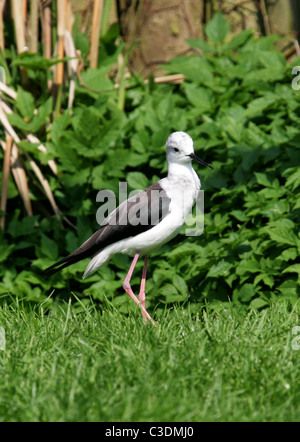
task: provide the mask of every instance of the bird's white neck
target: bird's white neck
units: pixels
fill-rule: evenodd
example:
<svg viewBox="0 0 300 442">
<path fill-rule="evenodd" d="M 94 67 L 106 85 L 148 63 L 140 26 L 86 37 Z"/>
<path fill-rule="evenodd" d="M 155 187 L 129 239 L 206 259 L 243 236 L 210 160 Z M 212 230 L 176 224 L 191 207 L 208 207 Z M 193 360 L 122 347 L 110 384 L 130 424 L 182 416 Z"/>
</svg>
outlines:
<svg viewBox="0 0 300 442">
<path fill-rule="evenodd" d="M 173 183 L 177 183 L 184 187 L 190 187 L 194 190 L 199 190 L 201 185 L 200 180 L 197 174 L 193 168 L 192 163 L 190 162 L 183 164 L 171 162 L 168 162 L 168 180 Z"/>
</svg>

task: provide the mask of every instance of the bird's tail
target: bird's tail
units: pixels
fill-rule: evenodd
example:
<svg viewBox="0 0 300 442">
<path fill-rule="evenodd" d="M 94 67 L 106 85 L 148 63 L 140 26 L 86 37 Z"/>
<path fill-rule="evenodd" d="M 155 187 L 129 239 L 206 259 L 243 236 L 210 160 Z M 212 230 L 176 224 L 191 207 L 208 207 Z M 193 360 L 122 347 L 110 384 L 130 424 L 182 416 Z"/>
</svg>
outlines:
<svg viewBox="0 0 300 442">
<path fill-rule="evenodd" d="M 49 277 L 61 270 L 85 258 L 87 256 L 82 256 L 82 254 L 79 254 L 75 256 L 71 254 L 64 258 L 63 258 L 44 270 L 43 272 L 45 276 L 45 277 Z"/>
</svg>

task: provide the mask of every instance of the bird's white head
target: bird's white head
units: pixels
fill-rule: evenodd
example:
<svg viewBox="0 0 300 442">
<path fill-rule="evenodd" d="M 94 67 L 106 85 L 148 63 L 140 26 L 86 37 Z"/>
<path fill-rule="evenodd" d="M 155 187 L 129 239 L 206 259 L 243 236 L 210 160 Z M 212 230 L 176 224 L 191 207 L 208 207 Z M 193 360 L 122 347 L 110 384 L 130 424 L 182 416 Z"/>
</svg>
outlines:
<svg viewBox="0 0 300 442">
<path fill-rule="evenodd" d="M 213 167 L 209 164 L 208 164 L 196 156 L 194 152 L 194 146 L 192 138 L 186 133 L 181 131 L 179 131 L 171 134 L 168 139 L 166 143 L 167 153 L 167 159 L 168 163 L 179 164 L 184 164 L 189 163 L 193 160 L 195 160 L 201 164 L 211 168 Z"/>
</svg>

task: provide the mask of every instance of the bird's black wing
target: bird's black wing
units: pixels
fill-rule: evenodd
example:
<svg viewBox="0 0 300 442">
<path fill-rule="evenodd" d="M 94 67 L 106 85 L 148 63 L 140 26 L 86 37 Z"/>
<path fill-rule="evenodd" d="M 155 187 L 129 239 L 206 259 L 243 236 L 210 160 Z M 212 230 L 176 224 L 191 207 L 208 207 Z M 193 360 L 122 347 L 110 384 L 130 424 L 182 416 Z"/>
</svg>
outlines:
<svg viewBox="0 0 300 442">
<path fill-rule="evenodd" d="M 44 271 L 47 277 L 66 267 L 88 257 L 92 257 L 106 247 L 114 243 L 123 239 L 135 236 L 150 229 L 159 223 L 169 212 L 170 200 L 166 194 L 159 181 L 124 202 L 106 218 L 99 229 L 77 249 L 71 254 L 55 263 Z"/>
</svg>

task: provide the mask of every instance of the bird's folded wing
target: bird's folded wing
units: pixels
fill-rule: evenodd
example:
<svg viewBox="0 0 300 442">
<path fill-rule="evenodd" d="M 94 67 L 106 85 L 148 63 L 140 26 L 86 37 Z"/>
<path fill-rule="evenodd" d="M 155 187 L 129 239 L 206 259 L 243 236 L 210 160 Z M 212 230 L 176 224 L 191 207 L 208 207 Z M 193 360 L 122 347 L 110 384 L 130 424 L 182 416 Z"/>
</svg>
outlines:
<svg viewBox="0 0 300 442">
<path fill-rule="evenodd" d="M 108 216 L 103 222 L 98 230 L 77 249 L 72 253 L 54 264 L 44 271 L 49 275 L 87 257 L 93 256 L 101 250 L 109 245 L 126 238 L 132 237 L 150 229 L 159 223 L 169 212 L 170 200 L 162 186 L 160 181 L 159 181 L 125 201 L 112 212 Z"/>
</svg>

